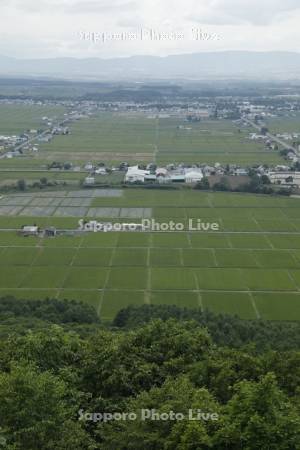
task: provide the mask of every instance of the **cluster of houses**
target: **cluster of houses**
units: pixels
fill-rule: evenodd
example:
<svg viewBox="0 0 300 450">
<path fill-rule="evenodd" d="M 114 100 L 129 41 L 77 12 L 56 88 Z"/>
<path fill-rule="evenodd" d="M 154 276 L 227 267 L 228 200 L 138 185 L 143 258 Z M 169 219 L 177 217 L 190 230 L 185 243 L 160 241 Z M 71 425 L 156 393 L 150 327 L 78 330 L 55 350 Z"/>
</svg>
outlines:
<svg viewBox="0 0 300 450">
<path fill-rule="evenodd" d="M 43 142 L 49 142 L 55 135 L 68 135 L 70 131 L 67 125 L 72 122 L 91 116 L 95 110 L 123 112 L 130 116 L 130 114 L 143 113 L 149 118 L 158 117 L 164 118 L 169 117 L 179 117 L 186 120 L 183 125 L 177 125 L 180 129 L 191 130 L 189 123 L 207 119 L 211 117 L 218 118 L 226 117 L 236 109 L 240 114 L 247 113 L 247 118 L 267 117 L 275 117 L 280 111 L 279 106 L 267 105 L 254 105 L 249 101 L 242 101 L 230 102 L 225 105 L 216 107 L 215 101 L 200 102 L 195 100 L 187 104 L 185 100 L 171 101 L 166 100 L 165 104 L 158 106 L 156 101 L 143 103 L 131 102 L 108 102 L 98 103 L 89 101 L 61 102 L 52 103 L 66 106 L 68 110 L 59 124 L 55 118 L 46 116 L 42 117 L 43 128 L 47 127 L 45 131 L 31 129 L 18 136 L 0 136 L 0 149 L 1 157 L 11 158 L 23 155 L 23 150 L 37 152 L 39 144 L 33 144 L 33 139 L 36 135 L 36 141 Z M 86 185 L 96 184 L 95 175 L 104 175 L 119 170 L 125 172 L 124 179 L 125 183 L 179 183 L 196 184 L 206 177 L 217 175 L 247 176 L 250 169 L 232 165 L 223 166 L 217 163 L 211 166 L 207 165 L 198 165 L 188 166 L 183 164 L 177 165 L 171 164 L 164 167 L 158 167 L 151 164 L 145 167 L 139 166 L 130 166 L 126 163 L 117 168 L 107 168 L 103 165 L 88 162 L 82 167 L 88 174 L 85 180 Z M 267 169 L 263 166 L 253 168 L 259 176 L 267 175 L 272 183 L 286 185 L 300 185 L 300 172 L 292 172 L 290 166 L 278 166 Z M 275 149 L 277 143 L 271 141 L 269 136 L 259 132 L 250 134 L 250 139 L 264 142 L 268 146 Z M 282 133 L 275 136 L 285 141 L 298 140 L 300 137 L 300 133 Z M 287 149 L 286 159 L 293 163 L 299 162 L 296 152 Z M 292 113 L 294 106 L 288 103 L 282 108 L 282 114 Z M 66 164 L 62 167 L 81 172 L 82 168 L 71 164 Z M 46 105 L 48 101 L 42 102 L 25 101 L 30 104 L 41 104 Z M 241 118 L 234 122 L 240 126 L 246 126 Z"/>
<path fill-rule="evenodd" d="M 47 237 L 55 237 L 57 234 L 57 229 L 54 227 L 48 227 L 44 229 L 42 229 L 38 226 L 35 224 L 33 225 L 23 225 L 19 231 L 19 235 L 26 237 L 32 236 Z"/>
<path fill-rule="evenodd" d="M 63 126 L 64 121 L 62 124 L 57 126 L 52 126 L 47 132 L 42 134 L 38 137 L 38 141 L 41 142 L 46 143 L 50 142 L 53 138 L 54 136 L 61 135 L 66 135 L 70 134 L 70 132 L 69 127 Z"/>
<path fill-rule="evenodd" d="M 225 174 L 235 176 L 244 176 L 248 175 L 248 169 L 231 164 L 223 167 L 220 163 L 216 163 L 212 166 L 203 164 L 199 165 L 187 166 L 183 164 L 179 164 L 178 166 L 171 164 L 164 167 L 157 167 L 150 163 L 145 169 L 138 166 L 130 166 L 127 170 L 124 181 L 127 183 L 134 183 L 138 182 L 145 183 L 149 182 L 168 183 L 181 183 L 194 184 L 200 182 L 204 177 L 206 178 L 210 176 L 217 175 L 221 176 Z M 264 170 L 262 166 L 260 170 Z"/>
<path fill-rule="evenodd" d="M 20 135 L 0 135 L 0 151 L 4 151 L 6 148 L 10 147 L 12 148 L 21 144 L 27 141 L 28 139 L 27 134 L 22 134 Z"/>
<path fill-rule="evenodd" d="M 191 184 L 196 184 L 205 178 L 217 175 L 221 176 L 244 177 L 249 176 L 249 171 L 253 170 L 259 177 L 266 176 L 269 178 L 271 184 L 280 185 L 283 187 L 300 187 L 300 171 L 293 171 L 289 166 L 279 165 L 269 168 L 262 166 L 249 168 L 245 168 L 234 165 L 228 165 L 225 167 L 217 163 L 213 166 L 206 165 L 189 167 L 174 166 L 170 165 L 165 167 L 158 167 L 153 169 L 150 163 L 146 168 L 137 165 L 133 166 L 128 166 L 124 176 L 124 182 L 128 184 L 147 184 L 152 183 L 165 184 L 180 183 Z M 91 186 L 96 184 L 95 174 L 107 175 L 112 170 L 101 167 L 85 178 L 84 185 Z"/>
<path fill-rule="evenodd" d="M 300 133 L 281 133 L 283 134 L 278 133 L 274 135 L 279 138 L 287 141 L 291 140 L 298 139 L 300 138 Z"/>
<path fill-rule="evenodd" d="M 1 158 L 12 158 L 24 155 L 23 154 L 23 150 L 29 150 L 34 152 L 38 152 L 38 146 L 34 145 L 26 144 L 30 138 L 30 134 L 34 134 L 35 130 L 31 130 L 27 133 L 23 133 L 17 136 L 16 135 L 8 136 L 0 135 L 0 150 Z M 21 145 L 22 149 L 20 147 Z"/>
<path fill-rule="evenodd" d="M 38 152 L 38 142 L 43 143 L 48 143 L 57 135 L 66 135 L 70 134 L 70 129 L 66 124 L 91 116 L 96 106 L 95 102 L 85 101 L 80 102 L 58 101 L 50 101 L 16 100 L 0 100 L 0 104 L 13 104 L 45 106 L 64 106 L 68 108 L 68 112 L 64 114 L 64 118 L 58 123 L 57 117 L 53 117 L 45 116 L 41 117 L 41 129 L 33 129 L 27 130 L 19 135 L 14 135 L 8 136 L 4 135 L 0 136 L 0 158 L 11 158 L 25 155 L 25 152 Z"/>
<path fill-rule="evenodd" d="M 124 179 L 125 183 L 164 183 L 179 183 L 196 184 L 205 178 L 216 175 L 223 176 L 243 177 L 249 176 L 250 170 L 255 172 L 259 177 L 266 176 L 269 178 L 271 184 L 286 186 L 300 186 L 300 172 L 291 170 L 290 166 L 278 165 L 270 168 L 263 166 L 249 168 L 245 168 L 234 165 L 228 165 L 225 167 L 218 163 L 213 166 L 203 165 L 198 166 L 186 167 L 182 165 L 176 167 L 171 165 L 164 167 L 158 167 L 153 170 L 151 163 L 145 168 L 138 166 L 129 166 Z"/>
<path fill-rule="evenodd" d="M 250 133 L 250 137 L 249 135 L 250 140 L 261 141 L 263 141 L 267 143 L 269 141 L 269 137 L 266 135 L 255 133 Z"/>
<path fill-rule="evenodd" d="M 136 183 L 161 183 L 159 184 L 182 183 L 195 184 L 199 182 L 205 177 L 216 175 L 222 176 L 223 175 L 244 176 L 248 175 L 248 169 L 232 164 L 226 166 L 216 163 L 212 166 L 204 164 L 200 165 L 170 164 L 165 167 L 157 167 L 153 162 L 144 167 L 139 165 L 129 166 L 125 161 L 117 167 L 96 166 L 90 162 L 84 165 L 84 170 L 90 172 L 84 181 L 84 185 L 89 186 L 96 184 L 96 175 L 107 175 L 116 172 L 124 172 L 124 182 L 129 184 Z M 74 167 L 73 170 L 78 169 L 81 171 L 81 167 Z M 263 165 L 260 171 L 264 171 Z"/>
<path fill-rule="evenodd" d="M 271 183 L 274 184 L 280 185 L 284 187 L 291 187 L 289 186 L 299 187 L 300 185 L 300 172 L 298 171 L 284 170 L 278 171 L 269 171 L 267 176 L 269 177 Z"/>
<path fill-rule="evenodd" d="M 258 115 L 264 118 L 269 117 L 275 117 L 287 115 L 295 117 L 295 112 L 299 111 L 298 99 L 293 100 L 286 98 L 280 105 L 276 102 L 267 102 L 264 104 L 255 104 L 249 100 L 245 100 L 236 103 L 241 113 L 246 113 L 250 119 L 255 119 Z M 280 98 L 283 100 L 283 97 Z"/>
<path fill-rule="evenodd" d="M 98 166 L 90 162 L 89 162 L 85 164 L 84 169 L 84 170 L 89 172 L 92 174 L 101 175 L 105 175 L 109 172 L 111 171 L 115 171 L 115 168 L 109 169 L 108 169 L 103 165 Z"/>
<path fill-rule="evenodd" d="M 140 169 L 139 166 L 130 166 L 125 175 L 125 183 L 135 183 L 139 182 L 144 183 L 150 182 L 169 183 L 177 182 L 178 183 L 187 183 L 191 184 L 200 182 L 204 176 L 202 170 L 199 168 L 186 168 L 174 170 L 168 170 L 162 167 L 158 168 L 153 172 L 149 170 Z"/>
</svg>

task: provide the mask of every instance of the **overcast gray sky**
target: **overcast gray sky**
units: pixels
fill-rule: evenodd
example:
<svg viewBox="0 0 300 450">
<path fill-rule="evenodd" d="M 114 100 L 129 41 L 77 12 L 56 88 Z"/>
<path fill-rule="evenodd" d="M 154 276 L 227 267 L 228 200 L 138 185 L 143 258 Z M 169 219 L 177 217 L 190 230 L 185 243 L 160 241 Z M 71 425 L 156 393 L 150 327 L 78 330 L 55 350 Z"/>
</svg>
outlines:
<svg viewBox="0 0 300 450">
<path fill-rule="evenodd" d="M 161 55 L 222 50 L 280 50 L 297 51 L 300 40 L 300 0 L 185 0 L 181 2 L 177 0 L 6 0 L 0 0 L 0 54 L 18 57 L 58 57 L 62 56 L 85 57 L 111 57 L 141 54 Z M 105 33 L 106 41 L 93 42 L 82 38 L 81 32 L 92 32 Z M 126 37 L 122 41 L 111 38 L 111 34 L 120 32 L 137 34 L 137 38 L 132 40 Z M 152 40 L 148 34 L 150 30 L 168 34 L 169 39 Z M 213 36 L 210 40 L 195 40 L 195 28 Z M 181 39 L 175 39 L 171 33 L 181 34 Z M 140 40 L 141 29 L 145 33 L 144 38 Z"/>
</svg>

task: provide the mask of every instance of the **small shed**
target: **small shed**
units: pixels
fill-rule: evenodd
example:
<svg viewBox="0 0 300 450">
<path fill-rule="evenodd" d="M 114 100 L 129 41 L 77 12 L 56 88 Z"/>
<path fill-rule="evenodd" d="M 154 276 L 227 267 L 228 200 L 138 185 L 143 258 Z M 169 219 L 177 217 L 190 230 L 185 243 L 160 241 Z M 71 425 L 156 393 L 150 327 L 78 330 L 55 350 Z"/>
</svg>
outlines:
<svg viewBox="0 0 300 450">
<path fill-rule="evenodd" d="M 57 235 L 57 231 L 55 227 L 49 227 L 45 229 L 45 236 L 49 237 L 53 237 Z"/>
<path fill-rule="evenodd" d="M 35 225 L 24 225 L 21 229 L 21 234 L 24 236 L 34 236 L 38 235 L 39 231 L 39 227 Z"/>
<path fill-rule="evenodd" d="M 203 175 L 202 172 L 192 171 L 186 173 L 185 178 L 186 183 L 196 183 L 202 180 L 203 179 Z"/>
<path fill-rule="evenodd" d="M 84 183 L 86 185 L 94 185 L 95 183 L 95 178 L 93 177 L 86 177 Z"/>
</svg>

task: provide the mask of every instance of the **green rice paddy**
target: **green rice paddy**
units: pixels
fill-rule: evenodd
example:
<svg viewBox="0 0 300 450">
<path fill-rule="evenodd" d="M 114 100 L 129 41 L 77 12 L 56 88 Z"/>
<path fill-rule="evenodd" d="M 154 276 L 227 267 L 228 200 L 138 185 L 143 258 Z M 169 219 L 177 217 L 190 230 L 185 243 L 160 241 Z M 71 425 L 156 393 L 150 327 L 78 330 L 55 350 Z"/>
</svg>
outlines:
<svg viewBox="0 0 300 450">
<path fill-rule="evenodd" d="M 126 232 L 90 233 L 52 238 L 21 237 L 14 230 L 4 232 L 4 228 L 17 228 L 24 224 L 55 225 L 61 228 L 78 228 L 78 218 L 64 217 L 0 217 L 0 293 L 15 295 L 21 298 L 44 298 L 49 297 L 78 299 L 91 304 L 103 320 L 111 320 L 118 310 L 130 304 L 156 304 L 163 303 L 210 310 L 221 313 L 236 314 L 243 318 L 255 319 L 262 318 L 273 320 L 300 320 L 300 200 L 278 197 L 215 193 L 205 193 L 190 190 L 158 191 L 139 189 L 126 189 L 121 197 L 94 197 L 93 204 L 99 207 L 122 208 L 152 208 L 152 218 L 158 221 L 187 221 L 191 217 L 220 223 L 220 232 L 194 232 L 186 229 L 182 232 Z"/>
<path fill-rule="evenodd" d="M 249 140 L 249 131 L 240 130 L 229 120 L 207 120 L 196 123 L 187 123 L 184 118 L 155 118 L 144 115 L 126 115 L 106 113 L 102 113 L 87 119 L 81 120 L 71 125 L 71 136 L 58 136 L 51 142 L 42 146 L 41 157 L 48 159 L 52 157 L 57 160 L 63 159 L 102 161 L 113 163 L 124 161 L 140 163 L 155 162 L 159 164 L 178 163 L 232 163 L 247 165 L 258 163 L 263 164 L 279 163 L 283 161 L 278 153 L 267 149 L 260 143 Z"/>
<path fill-rule="evenodd" d="M 0 104 L 0 135 L 12 135 L 25 132 L 26 130 L 43 128 L 45 125 L 42 119 L 44 115 L 51 118 L 62 117 L 64 112 L 64 108 L 60 106 L 52 106 L 15 104 Z"/>
</svg>

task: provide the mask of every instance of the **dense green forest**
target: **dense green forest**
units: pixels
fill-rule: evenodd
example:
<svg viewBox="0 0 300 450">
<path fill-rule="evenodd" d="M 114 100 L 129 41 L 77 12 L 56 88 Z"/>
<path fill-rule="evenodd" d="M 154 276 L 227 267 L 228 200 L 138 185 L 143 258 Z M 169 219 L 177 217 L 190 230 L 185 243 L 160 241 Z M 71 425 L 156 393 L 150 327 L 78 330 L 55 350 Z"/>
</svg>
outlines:
<svg viewBox="0 0 300 450">
<path fill-rule="evenodd" d="M 92 308 L 79 302 L 51 300 L 43 301 L 18 300 L 8 297 L 0 300 L 0 448 L 11 450 L 130 449 L 229 450 L 296 450 L 300 448 L 300 327 L 298 323 L 244 321 L 238 318 L 168 306 L 130 307 L 119 312 L 112 324 L 103 323 L 96 318 Z"/>
</svg>

